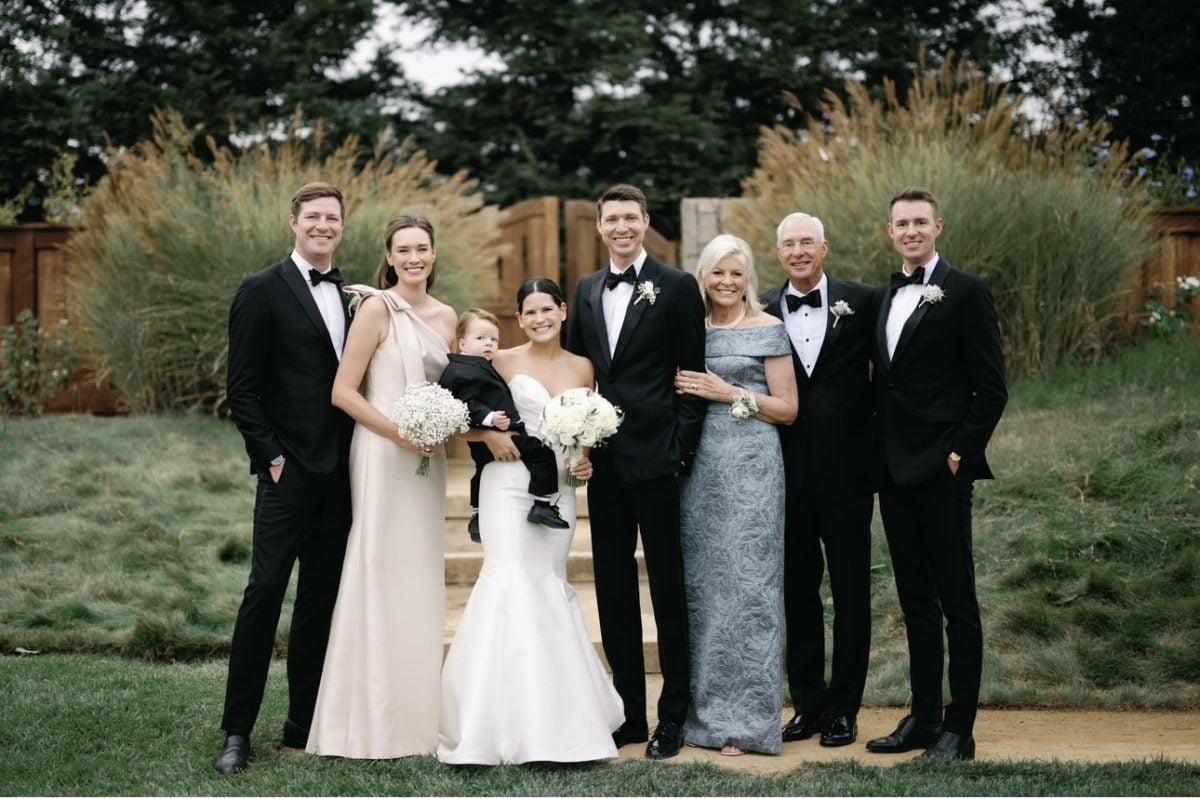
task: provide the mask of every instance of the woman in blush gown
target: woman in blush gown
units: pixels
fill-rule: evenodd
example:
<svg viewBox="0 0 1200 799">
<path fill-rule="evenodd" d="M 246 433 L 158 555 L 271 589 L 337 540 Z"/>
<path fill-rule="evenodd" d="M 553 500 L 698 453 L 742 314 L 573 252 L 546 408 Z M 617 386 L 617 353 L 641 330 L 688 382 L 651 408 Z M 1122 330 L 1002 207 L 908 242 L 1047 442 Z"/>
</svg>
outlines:
<svg viewBox="0 0 1200 799">
<path fill-rule="evenodd" d="M 442 447 L 420 447 L 402 438 L 386 416 L 394 402 L 414 383 L 435 382 L 446 365 L 457 318 L 454 310 L 426 293 L 435 280 L 434 228 L 422 217 L 402 216 L 390 222 L 385 235 L 385 257 L 375 277 L 376 288 L 352 285 L 345 290 L 361 297 L 333 388 L 333 402 L 356 420 L 350 455 L 352 523 L 307 752 L 368 760 L 432 753 L 437 746 L 439 677 L 444 635 L 444 517 L 446 465 Z M 415 476 L 421 456 L 432 457 L 428 477 Z"/>
<path fill-rule="evenodd" d="M 498 458 L 483 469 L 480 492 L 480 518 L 485 562 L 469 599 L 443 669 L 438 757 L 444 763 L 489 765 L 534 762 L 583 762 L 617 757 L 611 733 L 623 722 L 623 705 L 593 647 L 575 591 L 566 580 L 566 565 L 576 521 L 575 492 L 565 485 L 567 466 L 559 455 L 560 515 L 572 525 L 565 531 L 527 522 L 529 474 L 506 434 L 490 431 L 478 434 Z M 552 280 L 537 278 L 525 282 L 518 294 L 518 320 L 529 341 L 523 345 L 496 353 L 493 364 L 508 384 L 528 435 L 538 436 L 542 409 L 550 398 L 570 388 L 594 386 L 591 362 L 564 350 L 559 341 L 567 310 L 561 290 Z M 571 474 L 586 480 L 592 475 L 587 456 L 570 467 Z"/>
</svg>

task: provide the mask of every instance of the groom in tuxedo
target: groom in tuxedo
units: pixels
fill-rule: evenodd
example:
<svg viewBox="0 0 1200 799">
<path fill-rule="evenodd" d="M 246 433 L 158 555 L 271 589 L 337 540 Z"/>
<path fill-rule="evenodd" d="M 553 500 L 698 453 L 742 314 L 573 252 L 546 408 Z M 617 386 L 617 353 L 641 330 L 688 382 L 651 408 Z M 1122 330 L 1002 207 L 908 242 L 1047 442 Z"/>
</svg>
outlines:
<svg viewBox="0 0 1200 799">
<path fill-rule="evenodd" d="M 676 394 L 673 380 L 678 369 L 704 371 L 704 307 L 697 283 L 690 274 L 666 266 L 649 257 L 642 244 L 649 225 L 645 195 L 635 186 L 620 184 L 607 189 L 598 201 L 597 229 L 610 254 L 610 266 L 580 280 L 569 319 L 568 350 L 592 360 L 599 392 L 626 413 L 617 434 L 591 454 L 595 473 L 588 486 L 595 580 L 603 647 L 625 708 L 625 722 L 613 735 L 616 746 L 647 741 L 646 690 L 636 549 L 640 531 L 656 626 L 663 687 L 658 706 L 658 726 L 645 751 L 653 760 L 675 756 L 682 745 L 682 728 L 689 702 L 689 663 L 680 538 L 678 476 L 689 468 L 699 441 L 706 403 L 700 398 Z"/>
<path fill-rule="evenodd" d="M 282 605 L 294 563 L 299 560 L 300 568 L 288 644 L 289 708 L 282 735 L 285 747 L 304 748 L 312 718 L 351 519 L 348 468 L 352 419 L 331 404 L 332 387 L 350 322 L 338 270 L 332 268 L 332 256 L 342 237 L 345 204 L 339 189 L 325 182 L 302 186 L 291 200 L 290 225 L 296 238 L 291 256 L 247 278 L 237 291 L 230 310 L 227 397 L 232 416 L 245 441 L 251 472 L 257 476 L 251 570 L 233 632 L 222 727 L 227 738 L 215 765 L 221 773 L 236 773 L 246 768 L 251 733 L 261 705 Z"/>
<path fill-rule="evenodd" d="M 936 198 L 927 190 L 913 187 L 901 191 L 891 200 L 888 230 L 903 263 L 882 298 L 875 334 L 874 381 L 882 424 L 884 470 L 880 492 L 880 507 L 908 638 L 912 710 L 891 735 L 868 741 L 868 751 L 888 753 L 924 748 L 926 758 L 973 759 L 975 751 L 973 732 L 980 688 L 983 642 L 974 578 L 971 514 L 973 480 L 993 478 L 984 452 L 1008 399 L 995 301 L 985 281 L 953 268 L 935 249 L 944 225 Z M 948 642 L 950 703 L 942 714 L 943 618 Z"/>
<path fill-rule="evenodd" d="M 788 282 L 762 296 L 767 312 L 783 320 L 791 341 L 799 395 L 799 415 L 794 423 L 780 429 L 787 483 L 785 530 L 785 607 L 787 638 L 787 676 L 795 714 L 781 732 L 784 742 L 805 740 L 819 733 L 822 746 L 845 746 L 857 740 L 856 719 L 865 686 L 870 651 L 870 527 L 874 504 L 877 439 L 869 375 L 878 292 L 875 288 L 834 278 L 822 270 L 829 248 L 820 218 L 793 212 L 777 228 L 777 254 Z M 828 685 L 825 680 L 825 621 L 820 589 L 827 561 L 834 609 L 832 668 Z"/>
</svg>

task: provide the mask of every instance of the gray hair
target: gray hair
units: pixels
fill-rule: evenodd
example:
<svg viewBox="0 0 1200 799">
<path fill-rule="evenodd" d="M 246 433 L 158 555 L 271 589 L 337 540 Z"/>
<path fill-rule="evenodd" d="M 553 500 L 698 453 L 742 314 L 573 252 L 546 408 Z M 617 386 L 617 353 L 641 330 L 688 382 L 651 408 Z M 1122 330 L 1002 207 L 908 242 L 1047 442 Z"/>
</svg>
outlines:
<svg viewBox="0 0 1200 799">
<path fill-rule="evenodd" d="M 744 240 L 731 234 L 720 234 L 712 239 L 704 248 L 699 256 L 693 273 L 697 280 L 705 306 L 706 314 L 711 312 L 708 296 L 704 286 L 707 276 L 720 261 L 729 256 L 736 256 L 742 262 L 747 274 L 747 284 L 746 293 L 743 299 L 748 313 L 760 311 L 764 307 L 758 298 L 758 283 L 751 246 Z"/>
<path fill-rule="evenodd" d="M 817 217 L 803 212 L 795 212 L 786 216 L 778 225 L 777 230 L 776 247 L 782 245 L 782 232 L 784 228 L 789 222 L 802 220 L 811 222 L 816 229 L 818 237 L 821 243 L 825 241 L 824 228 L 823 222 Z"/>
</svg>

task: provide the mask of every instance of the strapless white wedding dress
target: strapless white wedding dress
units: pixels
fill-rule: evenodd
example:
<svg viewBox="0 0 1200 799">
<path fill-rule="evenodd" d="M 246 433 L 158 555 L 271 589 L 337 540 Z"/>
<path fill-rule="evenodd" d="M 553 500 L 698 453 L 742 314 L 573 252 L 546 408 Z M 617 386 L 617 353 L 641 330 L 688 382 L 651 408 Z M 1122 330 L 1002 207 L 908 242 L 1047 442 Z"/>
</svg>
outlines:
<svg viewBox="0 0 1200 799">
<path fill-rule="evenodd" d="M 623 706 L 591 642 L 576 593 L 566 579 L 567 560 L 576 522 L 575 490 L 565 485 L 566 469 L 562 455 L 559 459 L 560 514 L 572 525 L 569 530 L 557 530 L 525 521 L 533 499 L 528 492 L 529 472 L 521 461 L 488 463 L 482 472 L 479 508 L 484 561 L 443 668 L 438 759 L 448 764 L 494 764 L 535 762 L 583 762 L 617 757 L 611 734 L 623 721 Z M 526 375 L 516 375 L 509 384 L 517 408 L 529 434 L 537 437 L 542 410 L 550 396 L 540 382 Z"/>
</svg>

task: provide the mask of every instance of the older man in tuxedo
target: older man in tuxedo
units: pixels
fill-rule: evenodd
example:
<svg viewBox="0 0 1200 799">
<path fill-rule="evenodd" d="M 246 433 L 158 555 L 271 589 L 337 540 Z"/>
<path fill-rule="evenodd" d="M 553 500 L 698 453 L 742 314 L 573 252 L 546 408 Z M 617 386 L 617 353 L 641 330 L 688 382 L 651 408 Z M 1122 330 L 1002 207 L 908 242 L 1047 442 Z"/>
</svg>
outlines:
<svg viewBox="0 0 1200 799">
<path fill-rule="evenodd" d="M 626 412 L 618 433 L 591 454 L 595 474 L 588 486 L 595 578 L 602 643 L 625 709 L 625 722 L 613 735 L 617 746 L 649 740 L 645 755 L 653 760 L 674 756 L 680 749 L 690 690 L 687 621 L 683 587 L 678 475 L 688 468 L 698 446 L 706 403 L 698 397 L 676 394 L 674 380 L 677 370 L 704 371 L 704 307 L 698 285 L 690 274 L 664 265 L 648 255 L 642 245 L 649 225 L 645 194 L 633 185 L 619 184 L 606 190 L 597 203 L 597 229 L 611 257 L 607 267 L 579 280 L 569 321 L 568 349 L 593 361 L 599 392 Z M 658 706 L 658 726 L 653 737 L 648 736 L 645 680 L 636 547 L 640 531 L 656 627 L 663 686 Z"/>
<path fill-rule="evenodd" d="M 294 563 L 301 562 L 288 645 L 289 710 L 282 734 L 285 747 L 304 748 L 314 709 L 351 519 L 348 460 L 353 420 L 331 404 L 332 387 L 350 322 L 339 271 L 332 267 L 332 256 L 342 237 L 345 204 L 338 188 L 324 182 L 301 186 L 292 199 L 289 222 L 295 237 L 292 253 L 280 262 L 248 277 L 237 291 L 230 310 L 227 394 L 232 416 L 245 441 L 251 472 L 257 476 L 251 570 L 233 632 L 222 729 L 226 732 L 225 745 L 214 766 L 222 773 L 235 773 L 246 768 L 252 730 L 262 702 L 282 605 Z"/>
<path fill-rule="evenodd" d="M 875 288 L 834 278 L 822 268 L 830 249 L 821 220 L 804 212 L 786 216 L 777 228 L 777 255 L 788 282 L 762 296 L 767 311 L 783 320 L 791 340 L 799 397 L 799 415 L 792 425 L 780 428 L 787 482 L 785 533 L 785 599 L 787 634 L 787 676 L 795 714 L 781 732 L 784 742 L 807 739 L 819 733 L 822 746 L 844 746 L 857 740 L 856 720 L 864 689 L 870 650 L 870 525 L 874 507 L 876 430 L 869 375 L 878 292 Z M 828 684 L 825 680 L 825 609 L 820 592 L 827 561 L 834 608 L 832 667 Z"/>
<path fill-rule="evenodd" d="M 891 735 L 868 741 L 867 750 L 886 753 L 925 748 L 925 758 L 973 759 L 975 751 L 973 732 L 980 688 L 983 642 L 974 575 L 971 518 L 973 480 L 993 477 L 984 451 L 1006 405 L 1007 389 L 995 301 L 984 280 L 953 268 L 938 252 L 935 245 L 944 225 L 937 200 L 928 190 L 913 187 L 901 191 L 891 200 L 888 230 L 903 263 L 883 297 L 876 327 L 874 358 L 877 401 L 883 428 L 884 475 L 880 490 L 880 506 L 908 637 L 912 710 Z M 950 704 L 942 711 L 943 619 L 949 653 Z"/>
</svg>

